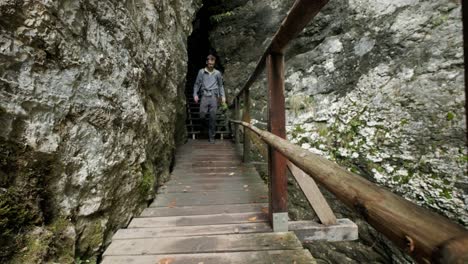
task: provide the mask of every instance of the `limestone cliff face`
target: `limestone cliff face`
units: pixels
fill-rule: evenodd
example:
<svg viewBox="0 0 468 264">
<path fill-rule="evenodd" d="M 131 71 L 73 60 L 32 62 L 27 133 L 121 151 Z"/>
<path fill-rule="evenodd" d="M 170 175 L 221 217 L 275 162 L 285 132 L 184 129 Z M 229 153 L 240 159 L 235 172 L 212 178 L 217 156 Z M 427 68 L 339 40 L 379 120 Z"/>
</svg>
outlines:
<svg viewBox="0 0 468 264">
<path fill-rule="evenodd" d="M 106 1 L 91 0 L 39 1 L 0 1 L 0 134 L 1 152 L 0 209 L 1 249 L 0 258 L 4 260 L 13 258 L 13 262 L 38 263 L 45 260 L 69 263 L 76 258 L 94 259 L 115 230 L 126 224 L 133 215 L 144 206 L 154 192 L 155 185 L 167 178 L 176 140 L 184 137 L 184 80 L 186 69 L 186 40 L 191 31 L 193 17 L 201 1 L 162 0 Z M 11 242 L 17 233 L 26 234 L 16 243 Z M 16 251 L 18 246 L 24 249 L 20 252 Z M 14 214 L 15 210 L 24 214 Z"/>
<path fill-rule="evenodd" d="M 341 0 L 331 1 L 291 45 L 286 54 L 286 87 L 288 138 L 302 147 L 336 161 L 353 171 L 417 203 L 443 214 L 464 225 L 468 224 L 467 156 L 464 137 L 466 129 L 464 108 L 462 27 L 460 1 L 426 1 L 412 0 L 390 1 Z M 210 41 L 220 54 L 225 70 L 226 87 L 232 96 L 247 79 L 293 1 L 238 1 L 237 7 L 231 7 L 213 16 L 211 21 L 215 24 Z M 254 115 L 261 126 L 266 117 L 266 83 L 264 78 L 253 86 Z M 347 263 L 356 257 L 356 252 L 333 259 L 337 263 Z M 388 256 L 387 261 L 395 257 Z"/>
</svg>

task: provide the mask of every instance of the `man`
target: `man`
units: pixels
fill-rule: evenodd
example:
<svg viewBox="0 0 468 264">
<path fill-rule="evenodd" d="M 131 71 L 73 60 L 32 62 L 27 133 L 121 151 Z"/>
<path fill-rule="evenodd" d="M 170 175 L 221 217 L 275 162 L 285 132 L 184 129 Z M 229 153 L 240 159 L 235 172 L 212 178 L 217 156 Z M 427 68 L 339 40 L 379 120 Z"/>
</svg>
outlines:
<svg viewBox="0 0 468 264">
<path fill-rule="evenodd" d="M 216 131 L 216 115 L 218 104 L 218 98 L 221 97 L 223 104 L 226 102 L 222 76 L 221 72 L 215 69 L 216 57 L 212 54 L 208 54 L 206 62 L 206 67 L 199 70 L 193 89 L 193 95 L 195 103 L 199 102 L 198 92 L 201 91 L 200 113 L 200 117 L 205 118 L 207 113 L 209 114 L 208 123 L 208 128 L 209 142 L 214 143 L 214 140 Z"/>
</svg>

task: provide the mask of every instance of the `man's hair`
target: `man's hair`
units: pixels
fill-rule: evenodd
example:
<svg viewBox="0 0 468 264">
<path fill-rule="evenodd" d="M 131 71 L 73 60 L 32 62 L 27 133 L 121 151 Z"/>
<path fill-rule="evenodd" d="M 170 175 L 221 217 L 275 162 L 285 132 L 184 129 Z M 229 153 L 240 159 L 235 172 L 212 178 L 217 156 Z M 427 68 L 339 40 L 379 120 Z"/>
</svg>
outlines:
<svg viewBox="0 0 468 264">
<path fill-rule="evenodd" d="M 206 58 L 207 58 L 207 59 L 211 57 L 215 59 L 216 61 L 216 56 L 214 54 L 210 53 L 209 53 Z"/>
</svg>

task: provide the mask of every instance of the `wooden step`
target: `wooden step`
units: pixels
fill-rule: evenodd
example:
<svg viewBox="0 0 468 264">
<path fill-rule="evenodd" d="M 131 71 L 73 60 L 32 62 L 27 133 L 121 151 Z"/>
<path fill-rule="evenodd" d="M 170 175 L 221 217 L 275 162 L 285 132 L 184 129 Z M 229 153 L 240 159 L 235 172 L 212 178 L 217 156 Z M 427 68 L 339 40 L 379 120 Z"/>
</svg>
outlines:
<svg viewBox="0 0 468 264">
<path fill-rule="evenodd" d="M 191 206 L 177 207 L 161 207 L 153 208 L 151 207 L 144 209 L 140 217 L 152 217 L 171 216 L 175 216 L 202 215 L 219 214 L 226 213 L 224 214 L 235 213 L 262 212 L 267 212 L 268 208 L 268 204 L 264 203 L 259 203 L 255 204 L 232 204 L 228 206 L 222 205 Z"/>
<path fill-rule="evenodd" d="M 238 213 L 202 215 L 180 216 L 156 217 L 151 217 L 133 218 L 128 227 L 129 228 L 146 228 L 150 227 L 187 226 L 215 225 L 220 224 L 250 223 L 259 222 L 266 222 L 268 217 L 266 213 L 260 212 L 251 212 L 247 213 Z"/>
<path fill-rule="evenodd" d="M 140 239 L 114 240 L 104 252 L 103 256 L 134 255 L 165 254 L 209 253 L 222 252 L 251 251 L 264 250 L 279 250 L 302 249 L 302 245 L 293 232 L 278 232 L 276 233 L 261 233 L 245 234 L 223 235 L 192 236 L 180 237 L 154 238 Z"/>
<path fill-rule="evenodd" d="M 264 203 L 268 201 L 268 197 L 266 193 L 253 193 L 249 191 L 239 191 L 234 191 L 217 192 L 195 193 L 175 193 L 161 194 L 157 195 L 155 201 L 149 207 L 169 207 L 186 206 L 209 205 L 216 205 L 223 204 L 227 205 L 232 204 Z"/>
<path fill-rule="evenodd" d="M 218 177 L 210 179 L 203 178 L 199 179 L 194 178 L 190 178 L 180 179 L 176 179 L 172 181 L 166 182 L 165 186 L 193 186 L 197 184 L 202 185 L 211 186 L 215 186 L 215 185 L 219 187 L 225 185 L 225 186 L 230 185 L 246 185 L 259 184 L 264 182 L 260 178 L 248 177 L 241 180 L 239 179 L 226 179 Z"/>
<path fill-rule="evenodd" d="M 157 193 L 177 193 L 184 192 L 182 193 L 199 192 L 207 192 L 216 191 L 221 192 L 232 190 L 248 190 L 254 192 L 258 190 L 263 190 L 267 191 L 267 186 L 262 182 L 247 183 L 243 182 L 230 182 L 230 184 L 226 184 L 222 180 L 217 183 L 201 184 L 194 182 L 190 185 L 176 184 L 172 184 L 172 182 L 169 182 L 168 185 L 161 186 Z"/>
<path fill-rule="evenodd" d="M 167 237 L 193 236 L 208 235 L 235 234 L 257 233 L 273 232 L 268 222 L 256 222 L 254 223 L 219 224 L 213 225 L 192 226 L 160 227 L 156 228 L 152 227 L 120 229 L 113 237 L 112 240 L 133 239 L 144 238 Z"/>
<path fill-rule="evenodd" d="M 103 260 L 102 264 L 126 264 L 130 263 L 135 264 L 185 264 L 189 263 L 198 264 L 231 264 L 235 263 L 240 264 L 270 264 L 274 263 L 281 264 L 316 264 L 316 262 L 313 258 L 308 250 L 300 249 L 294 250 L 277 250 L 255 251 L 234 252 L 212 253 L 186 254 L 162 255 L 130 256 L 105 256 Z"/>
</svg>

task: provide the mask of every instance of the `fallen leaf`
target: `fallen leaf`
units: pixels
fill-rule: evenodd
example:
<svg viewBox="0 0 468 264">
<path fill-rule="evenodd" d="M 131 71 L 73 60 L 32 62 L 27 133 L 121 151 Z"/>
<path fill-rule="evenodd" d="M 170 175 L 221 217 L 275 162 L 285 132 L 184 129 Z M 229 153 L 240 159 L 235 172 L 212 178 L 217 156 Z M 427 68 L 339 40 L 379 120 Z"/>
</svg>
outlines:
<svg viewBox="0 0 468 264">
<path fill-rule="evenodd" d="M 255 215 L 254 217 L 248 218 L 248 221 L 252 222 L 257 220 L 257 218 Z"/>
<path fill-rule="evenodd" d="M 171 201 L 168 206 L 169 208 L 173 208 L 176 207 L 176 200 L 175 199 Z"/>
<path fill-rule="evenodd" d="M 233 171 L 232 173 L 228 174 L 231 176 L 235 174 Z"/>
<path fill-rule="evenodd" d="M 264 207 L 261 209 L 263 213 L 268 214 L 269 210 L 267 207 Z"/>
<path fill-rule="evenodd" d="M 266 196 L 259 196 L 260 199 L 265 199 L 269 197 Z"/>
<path fill-rule="evenodd" d="M 185 189 L 182 191 L 185 193 L 188 191 Z"/>
<path fill-rule="evenodd" d="M 197 264 L 204 264 L 204 262 L 200 262 Z"/>
<path fill-rule="evenodd" d="M 245 188 L 246 188 L 249 186 L 247 185 L 242 186 Z"/>
<path fill-rule="evenodd" d="M 159 260 L 157 264 L 169 264 L 173 262 L 174 260 L 174 258 L 164 258 L 160 260 Z"/>
</svg>

